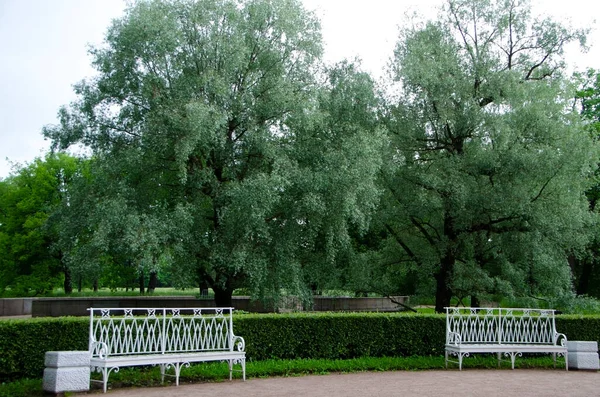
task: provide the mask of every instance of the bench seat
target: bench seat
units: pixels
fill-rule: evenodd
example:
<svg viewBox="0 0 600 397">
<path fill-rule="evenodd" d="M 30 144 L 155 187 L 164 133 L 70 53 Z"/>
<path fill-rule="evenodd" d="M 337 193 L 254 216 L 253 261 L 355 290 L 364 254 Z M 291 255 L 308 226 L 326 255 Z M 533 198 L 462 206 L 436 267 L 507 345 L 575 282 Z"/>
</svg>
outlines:
<svg viewBox="0 0 600 397">
<path fill-rule="evenodd" d="M 561 346 L 543 345 L 506 344 L 464 344 L 460 345 L 446 345 L 446 350 L 460 352 L 483 353 L 498 353 L 511 352 L 534 353 L 562 353 L 566 352 L 566 347 Z"/>
<path fill-rule="evenodd" d="M 245 358 L 245 353 L 224 351 L 222 352 L 207 352 L 185 353 L 155 354 L 148 354 L 113 356 L 106 358 L 90 358 L 90 366 L 97 368 L 108 368 L 116 366 L 122 367 L 129 366 L 157 365 L 162 364 L 188 363 L 199 362 L 240 360 Z"/>
</svg>

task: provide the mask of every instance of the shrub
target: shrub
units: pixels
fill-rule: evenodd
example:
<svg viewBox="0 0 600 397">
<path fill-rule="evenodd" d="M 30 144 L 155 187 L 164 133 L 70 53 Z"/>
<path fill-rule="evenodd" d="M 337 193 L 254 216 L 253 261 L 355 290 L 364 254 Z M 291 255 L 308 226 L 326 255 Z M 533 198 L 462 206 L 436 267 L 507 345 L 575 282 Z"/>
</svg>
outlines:
<svg viewBox="0 0 600 397">
<path fill-rule="evenodd" d="M 392 313 L 344 313 L 340 314 L 328 313 L 299 313 L 282 315 L 278 314 L 248 315 L 235 317 L 235 332 L 246 339 L 247 356 L 251 360 L 309 358 L 344 359 L 367 356 L 378 357 L 390 356 L 437 355 L 443 354 L 444 340 L 444 317 L 437 315 L 415 315 Z"/>
<path fill-rule="evenodd" d="M 575 341 L 575 340 L 582 341 L 598 341 L 600 344 L 600 315 L 559 315 L 556 319 L 556 325 L 557 331 L 566 335 L 568 340 Z"/>
<path fill-rule="evenodd" d="M 247 361 L 259 361 L 273 359 L 324 359 L 331 360 L 373 357 L 442 356 L 444 351 L 445 335 L 445 319 L 444 315 L 428 314 L 379 313 L 295 313 L 291 314 L 243 314 L 234 316 L 234 329 L 236 334 L 246 338 Z M 88 343 L 89 319 L 85 317 L 80 318 L 64 317 L 0 321 L 0 381 L 28 378 L 42 378 L 45 352 L 57 350 L 87 350 Z M 557 317 L 557 330 L 566 334 L 569 340 L 600 341 L 600 316 L 562 315 Z"/>
<path fill-rule="evenodd" d="M 8 320 L 0 321 L 0 371 L 0 381 L 30 377 L 31 378 L 41 378 L 43 374 L 45 351 L 68 350 L 88 350 L 89 320 L 86 318 L 74 318 L 64 317 L 62 318 L 36 318 L 24 320 Z"/>
</svg>

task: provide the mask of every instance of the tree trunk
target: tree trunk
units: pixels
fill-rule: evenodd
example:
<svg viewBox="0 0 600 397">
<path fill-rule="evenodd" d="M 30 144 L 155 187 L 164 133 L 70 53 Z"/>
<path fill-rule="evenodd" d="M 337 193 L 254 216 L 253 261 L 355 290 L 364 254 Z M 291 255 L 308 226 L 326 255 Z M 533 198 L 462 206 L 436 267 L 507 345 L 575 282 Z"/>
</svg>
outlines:
<svg viewBox="0 0 600 397">
<path fill-rule="evenodd" d="M 481 307 L 481 303 L 479 299 L 476 295 L 471 295 L 470 302 L 470 306 L 473 307 Z"/>
<path fill-rule="evenodd" d="M 322 295 L 322 291 L 318 289 L 318 287 L 316 283 L 311 283 L 310 286 L 312 293 L 313 296 L 318 296 Z"/>
<path fill-rule="evenodd" d="M 83 276 L 79 275 L 78 280 L 78 292 L 82 292 L 82 277 Z"/>
<path fill-rule="evenodd" d="M 204 280 L 203 280 L 199 282 L 199 292 L 201 297 L 208 297 L 208 291 L 209 287 L 208 283 Z"/>
<path fill-rule="evenodd" d="M 93 290 L 94 292 L 98 292 L 98 279 L 95 279 L 93 283 Z"/>
<path fill-rule="evenodd" d="M 156 271 L 151 271 L 150 274 L 147 291 L 149 293 L 153 293 L 155 290 L 157 286 L 158 282 L 157 273 Z"/>
<path fill-rule="evenodd" d="M 73 290 L 72 281 L 72 277 L 70 269 L 66 266 L 64 266 L 64 282 L 63 286 L 65 294 L 69 295 L 72 294 Z"/>
<path fill-rule="evenodd" d="M 447 264 L 443 262 L 448 259 L 444 257 L 439 272 L 435 274 L 436 284 L 435 311 L 438 313 L 445 313 L 445 307 L 449 307 L 452 295 L 451 290 L 449 286 L 449 282 L 450 272 Z"/>
<path fill-rule="evenodd" d="M 138 282 L 140 294 L 143 295 L 145 292 L 144 276 L 144 272 L 142 271 L 140 271 L 139 279 Z"/>
<path fill-rule="evenodd" d="M 440 270 L 434 275 L 436 280 L 436 296 L 435 311 L 439 313 L 445 312 L 445 307 L 449 307 L 452 295 L 452 292 L 449 285 L 455 261 L 456 260 L 454 248 L 456 244 L 457 235 L 453 228 L 454 221 L 452 217 L 447 214 L 444 218 L 444 234 L 448 239 L 448 245 L 440 262 Z"/>
<path fill-rule="evenodd" d="M 581 267 L 581 273 L 577 284 L 576 291 L 577 295 L 585 295 L 589 293 L 589 282 L 591 277 L 592 277 L 594 265 L 592 261 L 588 259 L 589 260 L 582 260 L 580 265 Z"/>
<path fill-rule="evenodd" d="M 232 297 L 233 289 L 229 288 L 223 288 L 212 286 L 215 296 L 214 298 L 216 307 L 232 307 Z"/>
</svg>

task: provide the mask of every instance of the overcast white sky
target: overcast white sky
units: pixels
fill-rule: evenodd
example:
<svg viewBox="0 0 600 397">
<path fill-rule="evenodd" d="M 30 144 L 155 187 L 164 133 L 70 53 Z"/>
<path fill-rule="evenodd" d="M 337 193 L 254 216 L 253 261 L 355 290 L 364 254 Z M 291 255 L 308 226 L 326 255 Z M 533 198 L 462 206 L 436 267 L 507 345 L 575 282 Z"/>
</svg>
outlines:
<svg viewBox="0 0 600 397">
<path fill-rule="evenodd" d="M 41 136 L 41 129 L 44 125 L 57 123 L 56 115 L 59 107 L 75 99 L 71 85 L 94 73 L 87 52 L 87 45 L 101 43 L 109 22 L 122 14 L 125 4 L 123 0 L 0 0 L 0 178 L 7 177 L 13 163 L 28 163 L 48 151 L 49 143 Z M 321 19 L 326 61 L 336 61 L 346 58 L 361 57 L 365 69 L 378 76 L 391 55 L 397 36 L 397 28 L 407 11 L 417 11 L 426 16 L 434 16 L 442 0 L 303 0 L 306 7 L 315 10 Z M 568 18 L 574 26 L 589 26 L 600 10 L 600 0 L 533 0 L 534 14 L 542 13 L 561 19 Z M 578 69 L 590 67 L 600 69 L 600 34 L 597 29 L 588 37 L 593 49 L 581 56 L 574 51 L 569 57 Z"/>
</svg>

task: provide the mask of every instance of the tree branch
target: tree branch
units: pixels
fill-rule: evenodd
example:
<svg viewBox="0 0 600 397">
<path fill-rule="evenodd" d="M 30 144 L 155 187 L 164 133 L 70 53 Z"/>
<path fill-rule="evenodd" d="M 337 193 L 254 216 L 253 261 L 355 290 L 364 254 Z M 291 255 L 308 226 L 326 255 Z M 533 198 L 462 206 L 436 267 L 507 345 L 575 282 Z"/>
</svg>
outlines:
<svg viewBox="0 0 600 397">
<path fill-rule="evenodd" d="M 554 173 L 543 185 L 537 195 L 530 200 L 531 203 L 533 203 L 539 199 L 546 188 L 552 180 L 558 173 L 562 166 L 558 168 Z"/>
</svg>

